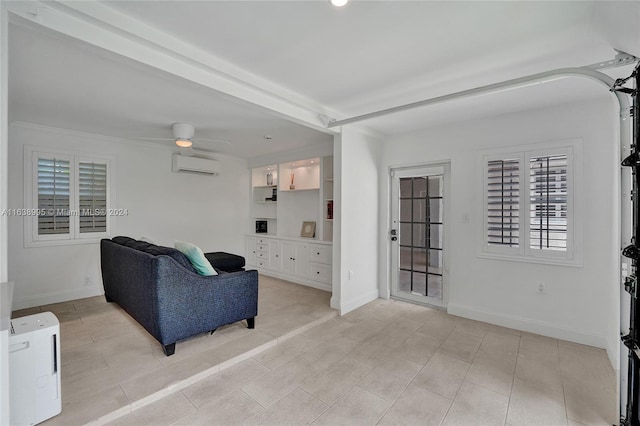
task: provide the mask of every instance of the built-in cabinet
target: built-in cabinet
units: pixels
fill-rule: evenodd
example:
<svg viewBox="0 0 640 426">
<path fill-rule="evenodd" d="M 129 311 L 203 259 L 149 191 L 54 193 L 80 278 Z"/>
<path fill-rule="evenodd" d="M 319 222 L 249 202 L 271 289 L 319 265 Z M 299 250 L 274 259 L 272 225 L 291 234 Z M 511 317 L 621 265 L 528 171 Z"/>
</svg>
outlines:
<svg viewBox="0 0 640 426">
<path fill-rule="evenodd" d="M 333 222 L 333 157 L 329 156 L 269 165 L 251 169 L 252 197 L 252 217 L 251 230 L 246 239 L 246 262 L 248 267 L 258 269 L 261 273 L 331 291 Z M 315 234 L 313 238 L 301 238 L 301 230 L 304 222 L 316 222 Z"/>
<path fill-rule="evenodd" d="M 262 237 L 248 237 L 246 241 L 246 261 L 247 265 L 264 269 L 280 270 L 281 264 L 280 242 L 278 240 Z"/>
<path fill-rule="evenodd" d="M 332 264 L 332 247 L 330 242 L 317 241 L 311 242 L 290 238 L 267 236 L 260 236 L 247 235 L 246 240 L 246 259 L 247 267 L 258 269 L 261 273 L 329 291 L 331 291 Z"/>
</svg>

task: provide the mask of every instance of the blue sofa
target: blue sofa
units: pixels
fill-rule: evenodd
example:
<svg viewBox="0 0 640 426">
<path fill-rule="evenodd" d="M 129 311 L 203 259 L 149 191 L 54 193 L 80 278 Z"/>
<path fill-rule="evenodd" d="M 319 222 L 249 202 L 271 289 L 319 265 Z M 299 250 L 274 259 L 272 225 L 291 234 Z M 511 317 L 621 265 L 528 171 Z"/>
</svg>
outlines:
<svg viewBox="0 0 640 426">
<path fill-rule="evenodd" d="M 214 276 L 201 276 L 194 270 L 186 256 L 172 248 L 159 246 L 127 237 L 116 237 L 101 240 L 101 266 L 106 302 L 115 302 L 137 321 L 162 344 L 164 352 L 168 357 L 175 352 L 175 343 L 179 340 L 208 331 L 213 331 L 220 326 L 247 319 L 248 328 L 254 328 L 258 301 L 258 273 L 254 270 L 245 271 L 228 256 L 220 256 L 220 252 L 205 254 L 220 275 Z M 227 272 L 216 266 L 216 262 L 237 272 Z M 234 257 L 242 260 L 244 267 L 244 259 L 239 256 Z"/>
</svg>

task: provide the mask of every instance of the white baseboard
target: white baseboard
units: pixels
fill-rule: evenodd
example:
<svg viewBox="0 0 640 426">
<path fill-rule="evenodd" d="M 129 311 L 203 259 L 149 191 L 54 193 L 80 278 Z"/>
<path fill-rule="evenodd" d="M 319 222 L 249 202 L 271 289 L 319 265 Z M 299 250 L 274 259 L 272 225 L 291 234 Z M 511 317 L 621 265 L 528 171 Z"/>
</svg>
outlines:
<svg viewBox="0 0 640 426">
<path fill-rule="evenodd" d="M 330 307 L 335 310 L 340 311 L 340 307 L 339 300 L 334 293 L 331 297 L 330 300 Z"/>
<path fill-rule="evenodd" d="M 615 346 L 611 346 L 611 342 L 607 341 L 606 348 L 607 354 L 610 361 L 614 370 L 619 371 L 620 367 L 619 362 L 620 364 L 620 348 Z M 620 341 L 614 343 L 614 345 L 619 343 Z"/>
<path fill-rule="evenodd" d="M 551 323 L 497 313 L 482 311 L 466 306 L 449 303 L 447 310 L 448 313 L 459 316 L 519 330 L 586 345 L 597 347 L 607 350 L 610 359 L 615 352 L 610 353 L 610 349 L 605 336 L 593 333 L 561 327 Z"/>
<path fill-rule="evenodd" d="M 297 276 L 293 276 L 286 274 L 282 274 L 275 271 L 264 269 L 260 269 L 254 266 L 249 265 L 245 267 L 246 270 L 253 269 L 258 270 L 259 273 L 268 276 L 288 281 L 307 286 L 330 292 L 332 292 L 332 285 L 330 284 L 321 283 L 301 277 Z"/>
<path fill-rule="evenodd" d="M 365 294 L 355 299 L 348 301 L 340 303 L 340 315 L 344 315 L 372 301 L 378 299 L 380 290 L 376 289 Z"/>
<path fill-rule="evenodd" d="M 89 287 L 82 287 L 58 292 L 42 293 L 37 295 L 22 297 L 14 297 L 12 310 L 16 310 L 56 303 L 102 295 L 104 292 L 102 286 L 91 286 Z"/>
</svg>

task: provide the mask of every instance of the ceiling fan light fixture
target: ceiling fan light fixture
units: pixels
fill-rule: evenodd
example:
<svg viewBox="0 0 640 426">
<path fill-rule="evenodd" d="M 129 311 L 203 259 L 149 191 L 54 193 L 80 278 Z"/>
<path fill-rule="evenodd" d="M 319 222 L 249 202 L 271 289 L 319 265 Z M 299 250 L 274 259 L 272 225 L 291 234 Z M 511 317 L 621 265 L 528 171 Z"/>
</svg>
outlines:
<svg viewBox="0 0 640 426">
<path fill-rule="evenodd" d="M 182 148 L 187 148 L 192 146 L 192 142 L 190 140 L 186 139 L 178 139 L 176 140 L 175 141 L 176 145 Z"/>
<path fill-rule="evenodd" d="M 347 4 L 349 0 L 330 0 L 330 2 L 333 6 L 338 7 L 343 7 Z"/>
</svg>

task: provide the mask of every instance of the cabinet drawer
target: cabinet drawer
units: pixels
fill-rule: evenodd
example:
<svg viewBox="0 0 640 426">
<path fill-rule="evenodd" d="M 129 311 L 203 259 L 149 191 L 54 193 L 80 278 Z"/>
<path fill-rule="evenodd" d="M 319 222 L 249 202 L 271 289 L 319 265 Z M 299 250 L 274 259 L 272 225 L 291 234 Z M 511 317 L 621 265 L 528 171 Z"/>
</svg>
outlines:
<svg viewBox="0 0 640 426">
<path fill-rule="evenodd" d="M 330 265 L 332 261 L 332 250 L 331 246 L 320 245 L 316 244 L 309 244 L 309 260 L 315 262 L 326 264 Z"/>
<path fill-rule="evenodd" d="M 268 268 L 268 262 L 265 258 L 265 260 L 261 259 L 258 259 L 257 262 L 257 266 L 260 268 Z"/>
<path fill-rule="evenodd" d="M 264 251 L 256 251 L 256 255 L 257 259 L 261 259 L 268 260 L 269 258 L 269 253 Z"/>
<path fill-rule="evenodd" d="M 266 243 L 257 243 L 256 245 L 256 249 L 262 251 L 268 251 L 269 247 L 270 246 Z"/>
<path fill-rule="evenodd" d="M 332 273 L 332 268 L 327 265 L 315 263 L 311 262 L 313 263 L 309 263 L 309 276 L 312 280 L 324 283 L 329 284 L 331 283 Z"/>
</svg>

